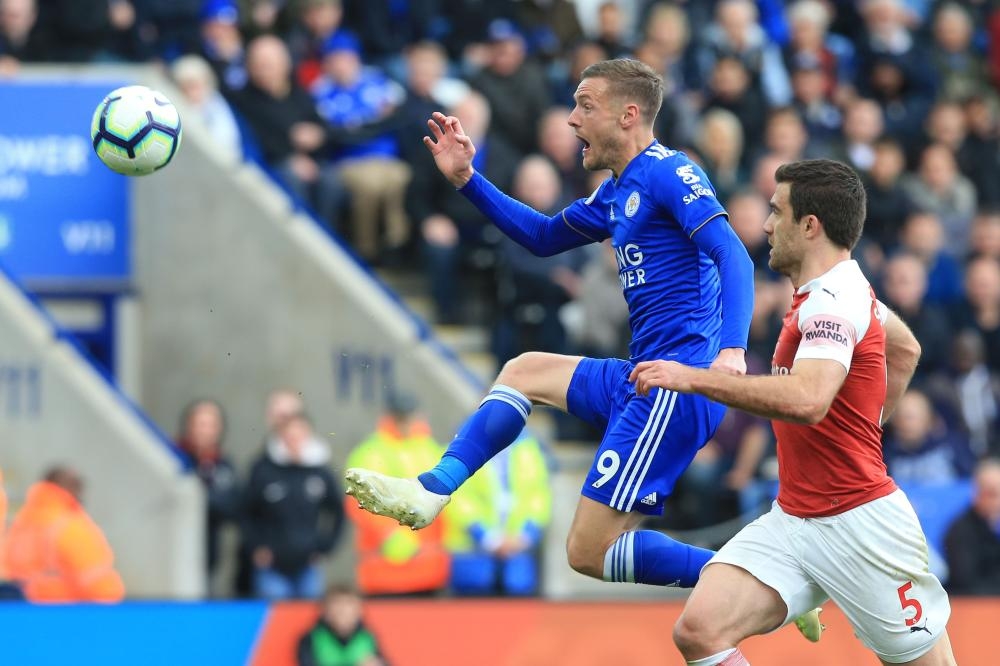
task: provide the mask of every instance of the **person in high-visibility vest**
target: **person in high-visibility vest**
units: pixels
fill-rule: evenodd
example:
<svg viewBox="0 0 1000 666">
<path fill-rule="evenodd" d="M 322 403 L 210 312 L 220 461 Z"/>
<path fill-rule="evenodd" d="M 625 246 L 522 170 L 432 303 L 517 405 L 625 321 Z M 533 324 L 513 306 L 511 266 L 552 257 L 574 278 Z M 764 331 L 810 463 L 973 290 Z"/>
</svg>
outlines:
<svg viewBox="0 0 1000 666">
<path fill-rule="evenodd" d="M 487 595 L 498 594 L 523 596 L 537 594 L 539 586 L 539 552 L 544 532 L 550 521 L 552 503 L 547 459 L 538 441 L 525 431 L 515 442 L 490 461 L 452 495 L 452 503 L 445 509 L 446 523 L 446 546 L 452 554 L 451 589 L 457 595 Z"/>
<path fill-rule="evenodd" d="M 4 545 L 4 554 L 8 576 L 21 586 L 28 600 L 34 602 L 116 602 L 123 599 L 125 591 L 123 582 L 115 569 L 112 550 L 103 533 L 82 507 L 80 500 L 83 485 L 78 473 L 66 467 L 55 467 L 30 488 L 25 502 L 14 519 Z"/>
<path fill-rule="evenodd" d="M 366 595 L 399 595 L 435 592 L 446 588 L 449 579 L 450 557 L 443 545 L 444 523 L 418 531 L 401 526 L 395 520 L 363 511 L 352 497 L 346 501 L 347 513 L 356 527 L 356 545 L 358 557 L 357 581 L 360 591 Z M 381 418 L 375 431 L 349 454 L 346 465 L 379 470 L 387 474 L 414 477 L 440 457 L 444 448 L 433 439 L 429 425 L 416 412 L 416 398 L 410 394 L 394 392 L 388 396 L 386 414 Z"/>
</svg>

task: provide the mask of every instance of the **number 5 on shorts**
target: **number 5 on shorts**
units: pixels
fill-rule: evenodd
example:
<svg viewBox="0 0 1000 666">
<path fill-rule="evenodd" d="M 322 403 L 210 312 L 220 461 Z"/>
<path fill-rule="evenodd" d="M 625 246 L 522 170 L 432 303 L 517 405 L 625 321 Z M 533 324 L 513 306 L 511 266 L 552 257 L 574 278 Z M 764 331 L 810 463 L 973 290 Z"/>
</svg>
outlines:
<svg viewBox="0 0 1000 666">
<path fill-rule="evenodd" d="M 908 598 L 904 595 L 912 588 L 913 583 L 908 581 L 897 589 L 898 596 L 902 607 L 904 611 L 908 608 L 912 608 L 916 611 L 913 617 L 905 620 L 906 627 L 910 627 L 916 624 L 922 616 L 922 607 L 918 600 Z"/>
</svg>

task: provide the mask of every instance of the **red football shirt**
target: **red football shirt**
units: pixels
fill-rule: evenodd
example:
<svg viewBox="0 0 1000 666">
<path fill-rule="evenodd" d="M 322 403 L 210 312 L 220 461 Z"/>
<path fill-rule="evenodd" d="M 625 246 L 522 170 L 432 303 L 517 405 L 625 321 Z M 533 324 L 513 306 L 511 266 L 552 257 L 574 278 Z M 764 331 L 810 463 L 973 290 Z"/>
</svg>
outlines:
<svg viewBox="0 0 1000 666">
<path fill-rule="evenodd" d="M 773 420 L 772 425 L 777 441 L 780 489 L 777 501 L 785 512 L 803 518 L 835 515 L 891 493 L 897 487 L 887 473 L 882 453 L 880 422 L 886 394 L 885 322 L 888 311 L 876 298 L 872 289 L 854 260 L 840 263 L 823 275 L 800 287 L 794 295 L 791 308 L 785 316 L 772 361 L 772 374 L 788 374 L 797 359 L 825 359 L 841 363 L 849 371 L 825 418 L 813 426 Z"/>
</svg>

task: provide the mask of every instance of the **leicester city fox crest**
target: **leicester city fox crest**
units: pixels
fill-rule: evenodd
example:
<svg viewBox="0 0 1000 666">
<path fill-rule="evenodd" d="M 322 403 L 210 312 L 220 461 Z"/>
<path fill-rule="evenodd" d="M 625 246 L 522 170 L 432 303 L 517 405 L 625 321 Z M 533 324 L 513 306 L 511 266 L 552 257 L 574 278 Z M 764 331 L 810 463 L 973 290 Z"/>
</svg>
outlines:
<svg viewBox="0 0 1000 666">
<path fill-rule="evenodd" d="M 634 215 L 638 208 L 640 203 L 640 197 L 638 191 L 633 191 L 626 201 L 625 212 L 626 217 L 630 218 Z"/>
</svg>

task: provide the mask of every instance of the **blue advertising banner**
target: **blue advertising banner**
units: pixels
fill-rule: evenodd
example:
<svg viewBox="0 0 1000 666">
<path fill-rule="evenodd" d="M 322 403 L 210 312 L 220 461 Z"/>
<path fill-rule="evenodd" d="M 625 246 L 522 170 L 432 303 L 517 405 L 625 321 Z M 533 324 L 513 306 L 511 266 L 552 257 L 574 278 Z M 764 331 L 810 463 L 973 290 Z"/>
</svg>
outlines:
<svg viewBox="0 0 1000 666">
<path fill-rule="evenodd" d="M 0 81 L 0 260 L 12 273 L 33 288 L 84 289 L 118 288 L 126 286 L 130 275 L 129 192 L 128 179 L 109 170 L 98 159 L 91 146 L 89 131 L 92 113 L 105 95 L 123 82 L 77 83 L 66 81 Z"/>
</svg>

